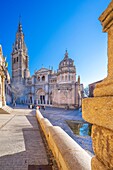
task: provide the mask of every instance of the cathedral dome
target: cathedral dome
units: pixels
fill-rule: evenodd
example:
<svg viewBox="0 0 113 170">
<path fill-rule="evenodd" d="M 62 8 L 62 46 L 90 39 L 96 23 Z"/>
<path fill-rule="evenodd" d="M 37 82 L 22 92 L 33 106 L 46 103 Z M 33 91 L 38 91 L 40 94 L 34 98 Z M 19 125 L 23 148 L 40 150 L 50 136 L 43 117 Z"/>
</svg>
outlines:
<svg viewBox="0 0 113 170">
<path fill-rule="evenodd" d="M 73 66 L 74 61 L 70 58 L 69 58 L 67 50 L 66 50 L 64 59 L 61 61 L 59 65 L 59 69 L 62 69 L 64 67 L 73 67 L 74 65 Z"/>
</svg>

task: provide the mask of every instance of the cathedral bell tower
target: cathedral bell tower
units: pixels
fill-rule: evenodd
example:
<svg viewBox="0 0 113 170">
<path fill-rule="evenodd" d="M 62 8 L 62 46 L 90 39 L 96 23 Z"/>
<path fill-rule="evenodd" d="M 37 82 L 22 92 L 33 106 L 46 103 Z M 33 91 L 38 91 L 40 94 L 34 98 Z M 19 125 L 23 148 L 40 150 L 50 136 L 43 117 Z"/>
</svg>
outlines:
<svg viewBox="0 0 113 170">
<path fill-rule="evenodd" d="M 12 58 L 12 81 L 15 82 L 15 81 L 18 82 L 24 82 L 25 79 L 31 76 L 30 75 L 30 74 L 28 66 L 28 58 L 27 49 L 26 45 L 24 41 L 24 34 L 22 29 L 22 25 L 19 21 L 18 27 L 17 34 L 16 32 L 16 37 L 15 41 L 13 45 Z"/>
</svg>

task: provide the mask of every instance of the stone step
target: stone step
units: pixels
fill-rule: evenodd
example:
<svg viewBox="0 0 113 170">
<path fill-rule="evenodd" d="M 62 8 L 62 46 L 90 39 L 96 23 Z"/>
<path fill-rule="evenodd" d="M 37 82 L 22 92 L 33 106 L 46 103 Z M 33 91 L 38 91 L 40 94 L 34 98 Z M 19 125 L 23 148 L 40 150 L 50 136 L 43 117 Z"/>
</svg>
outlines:
<svg viewBox="0 0 113 170">
<path fill-rule="evenodd" d="M 10 107 L 6 105 L 1 108 L 0 109 L 0 114 L 9 114 L 13 113 L 13 109 Z"/>
</svg>

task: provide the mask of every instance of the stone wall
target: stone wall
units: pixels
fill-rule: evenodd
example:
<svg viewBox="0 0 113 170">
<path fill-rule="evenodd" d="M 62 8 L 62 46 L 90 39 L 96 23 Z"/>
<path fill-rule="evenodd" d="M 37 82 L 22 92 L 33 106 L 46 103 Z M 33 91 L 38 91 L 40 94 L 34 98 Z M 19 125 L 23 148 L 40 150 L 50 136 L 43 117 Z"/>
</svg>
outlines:
<svg viewBox="0 0 113 170">
<path fill-rule="evenodd" d="M 94 91 L 94 98 L 92 98 L 84 99 L 83 102 L 82 106 L 83 110 L 83 118 L 87 121 L 93 124 L 92 130 L 92 134 L 93 148 L 95 155 L 92 160 L 91 162 L 92 170 L 113 170 L 113 0 L 109 5 L 107 9 L 103 12 L 99 19 L 101 22 L 103 27 L 103 31 L 108 33 L 108 74 L 106 78 L 100 83 L 96 85 L 96 87 Z"/>
</svg>

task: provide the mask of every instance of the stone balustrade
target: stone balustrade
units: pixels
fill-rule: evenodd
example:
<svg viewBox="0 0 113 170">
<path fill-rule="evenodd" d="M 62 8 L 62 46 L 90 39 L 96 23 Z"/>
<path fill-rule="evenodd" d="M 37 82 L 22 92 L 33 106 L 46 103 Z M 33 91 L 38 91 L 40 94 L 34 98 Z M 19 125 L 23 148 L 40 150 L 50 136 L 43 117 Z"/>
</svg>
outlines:
<svg viewBox="0 0 113 170">
<path fill-rule="evenodd" d="M 36 111 L 36 115 L 38 122 L 39 122 L 42 129 L 44 133 L 49 146 L 52 151 L 53 154 L 57 162 L 58 166 L 60 170 L 91 170 L 91 156 L 75 142 L 64 130 L 57 126 L 53 126 L 49 121 L 48 119 L 44 118 L 38 109 Z"/>
</svg>

